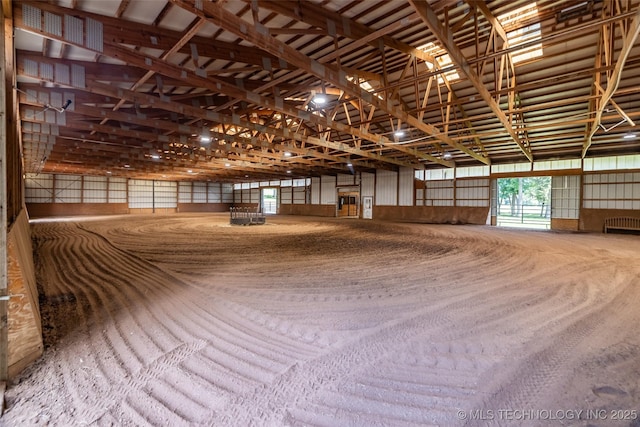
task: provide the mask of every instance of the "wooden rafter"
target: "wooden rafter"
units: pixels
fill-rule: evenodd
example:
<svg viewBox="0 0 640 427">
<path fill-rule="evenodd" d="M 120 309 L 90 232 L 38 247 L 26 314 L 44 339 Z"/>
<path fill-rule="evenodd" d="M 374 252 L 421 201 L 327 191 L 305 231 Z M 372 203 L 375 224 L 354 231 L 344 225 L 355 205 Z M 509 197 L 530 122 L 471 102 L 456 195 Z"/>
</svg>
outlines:
<svg viewBox="0 0 640 427">
<path fill-rule="evenodd" d="M 607 87 L 604 92 L 596 79 L 595 85 L 601 90 L 598 90 L 599 97 L 594 104 L 595 106 L 595 118 L 585 139 L 582 151 L 582 158 L 586 156 L 587 152 L 592 144 L 592 140 L 601 123 L 603 114 L 607 104 L 611 101 L 613 96 L 618 88 L 624 67 L 633 46 L 637 39 L 640 32 L 640 8 L 638 8 L 626 29 L 626 33 L 622 34 L 623 43 L 614 68 L 610 75 L 608 75 Z M 607 44 L 608 38 L 605 38 L 604 26 L 603 28 L 603 43 Z M 612 58 L 612 52 L 607 55 Z"/>
<path fill-rule="evenodd" d="M 452 61 L 467 78 L 483 99 L 489 106 L 513 140 L 525 155 L 529 161 L 533 162 L 533 156 L 530 149 L 523 144 L 507 117 L 470 65 L 460 49 L 455 43 L 447 30 L 440 21 L 436 13 L 426 1 L 418 0 L 409 0 L 416 11 L 433 33 L 444 49 L 446 49 L 450 56 Z"/>
</svg>

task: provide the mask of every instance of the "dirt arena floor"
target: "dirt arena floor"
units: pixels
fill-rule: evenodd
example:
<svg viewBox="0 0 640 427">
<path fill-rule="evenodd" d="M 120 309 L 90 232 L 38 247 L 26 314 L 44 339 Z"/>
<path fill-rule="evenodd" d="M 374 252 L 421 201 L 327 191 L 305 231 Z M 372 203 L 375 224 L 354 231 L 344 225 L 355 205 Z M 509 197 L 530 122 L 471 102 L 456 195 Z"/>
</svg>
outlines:
<svg viewBox="0 0 640 427">
<path fill-rule="evenodd" d="M 481 226 L 452 226 L 278 216 L 261 226 L 229 226 L 227 215 L 187 214 L 168 216 L 132 216 L 32 222 L 46 348 L 44 357 L 18 377 L 6 392 L 8 409 L 0 422 L 5 425 L 186 426 L 423 426 L 427 425 L 640 426 L 640 236 L 507 230 Z"/>
</svg>

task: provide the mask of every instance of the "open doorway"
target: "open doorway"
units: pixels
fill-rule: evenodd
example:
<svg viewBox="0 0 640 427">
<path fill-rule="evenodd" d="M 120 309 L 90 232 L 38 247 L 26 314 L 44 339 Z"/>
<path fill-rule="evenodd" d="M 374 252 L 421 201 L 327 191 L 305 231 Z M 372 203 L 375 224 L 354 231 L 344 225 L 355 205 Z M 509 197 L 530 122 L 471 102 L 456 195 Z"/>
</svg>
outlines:
<svg viewBox="0 0 640 427">
<path fill-rule="evenodd" d="M 541 177 L 503 178 L 498 179 L 498 187 L 497 226 L 542 229 L 550 229 L 551 221 L 551 176 Z"/>
<path fill-rule="evenodd" d="M 277 214 L 277 202 L 278 192 L 277 188 L 263 188 L 262 191 L 262 201 L 261 199 L 262 213 L 265 214 Z"/>
</svg>

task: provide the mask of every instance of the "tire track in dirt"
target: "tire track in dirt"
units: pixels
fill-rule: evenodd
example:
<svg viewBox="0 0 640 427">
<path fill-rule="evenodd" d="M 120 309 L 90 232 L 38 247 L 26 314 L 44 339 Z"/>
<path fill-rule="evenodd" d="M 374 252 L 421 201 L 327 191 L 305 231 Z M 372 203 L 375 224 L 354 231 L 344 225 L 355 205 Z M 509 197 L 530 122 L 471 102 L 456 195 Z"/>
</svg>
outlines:
<svg viewBox="0 0 640 427">
<path fill-rule="evenodd" d="M 518 363 L 506 378 L 501 378 L 498 392 L 494 391 L 490 398 L 481 403 L 483 408 L 539 409 L 544 408 L 554 409 L 554 403 L 548 400 L 547 395 L 551 389 L 560 384 L 562 377 L 567 375 L 567 367 L 574 363 L 580 353 L 575 350 L 580 347 L 591 347 L 589 338 L 598 329 L 607 330 L 606 325 L 620 322 L 619 316 L 614 322 L 610 320 L 614 313 L 618 315 L 622 312 L 638 321 L 638 311 L 632 307 L 640 300 L 639 292 L 633 279 L 624 276 L 615 278 L 617 282 L 623 281 L 603 304 L 586 308 L 582 312 L 571 317 L 568 324 L 555 333 L 550 341 L 543 344 L 541 348 Z M 575 406 L 561 409 L 587 410 L 592 408 L 583 408 L 581 402 Z M 530 420 L 530 422 L 523 421 L 522 425 L 537 425 L 541 420 Z M 497 420 L 496 425 L 505 424 L 503 420 Z M 477 425 L 478 423 L 471 422 L 467 425 Z M 614 277 L 618 272 L 612 271 Z M 550 326 L 557 322 L 551 321 Z"/>
<path fill-rule="evenodd" d="M 38 410 L 49 394 L 30 393 L 30 399 L 13 400 L 7 420 L 32 419 L 20 412 L 29 410 L 55 424 L 78 423 L 82 418 L 98 425 L 285 425 L 456 425 L 455 409 L 517 404 L 529 398 L 538 399 L 564 378 L 575 359 L 570 350 L 550 349 L 551 345 L 590 351 L 583 343 L 564 342 L 565 333 L 591 337 L 599 328 L 588 329 L 581 335 L 580 322 L 593 317 L 620 293 L 636 298 L 624 283 L 631 273 L 623 270 L 613 283 L 607 283 L 608 264 L 624 254 L 615 240 L 585 236 L 500 231 L 483 227 L 460 227 L 275 217 L 270 227 L 240 228 L 227 227 L 227 216 L 177 215 L 169 217 L 130 216 L 125 226 L 110 219 L 77 223 L 40 223 L 33 229 L 38 251 L 42 251 L 43 299 L 52 315 L 57 305 L 75 316 L 75 327 L 58 318 L 60 336 L 52 362 L 41 363 L 16 390 L 41 383 L 44 373 L 57 379 L 48 388 L 67 398 L 69 408 L 57 413 Z M 535 359 L 557 366 L 532 372 L 527 363 Z M 495 389 L 514 388 L 516 401 Z"/>
</svg>

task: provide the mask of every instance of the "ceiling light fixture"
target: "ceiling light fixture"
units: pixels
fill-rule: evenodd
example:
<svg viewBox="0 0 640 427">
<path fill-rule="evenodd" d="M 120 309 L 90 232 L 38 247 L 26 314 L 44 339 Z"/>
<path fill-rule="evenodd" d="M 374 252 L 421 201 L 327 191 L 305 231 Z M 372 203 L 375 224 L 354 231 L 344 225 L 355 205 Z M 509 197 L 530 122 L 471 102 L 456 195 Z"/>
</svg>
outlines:
<svg viewBox="0 0 640 427">
<path fill-rule="evenodd" d="M 285 153 L 284 151 L 284 156 L 286 157 L 290 157 L 292 156 L 291 152 L 286 151 Z"/>
<path fill-rule="evenodd" d="M 325 104 L 326 102 L 327 101 L 325 96 L 321 95 L 316 95 L 314 98 L 314 103 L 317 104 Z"/>
<path fill-rule="evenodd" d="M 631 139 L 636 138 L 636 134 L 629 132 L 626 134 L 625 134 L 623 138 L 626 139 Z"/>
<path fill-rule="evenodd" d="M 203 135 L 204 136 L 200 136 L 200 142 L 203 143 L 210 143 L 212 139 L 211 138 L 211 137 Z"/>
<path fill-rule="evenodd" d="M 404 136 L 404 131 L 400 130 L 398 130 L 394 132 L 394 136 L 399 137 L 397 138 Z"/>
<path fill-rule="evenodd" d="M 443 155 L 443 158 L 446 160 L 452 159 L 450 158 L 452 157 L 451 153 L 447 152 L 446 151 Z"/>
</svg>

